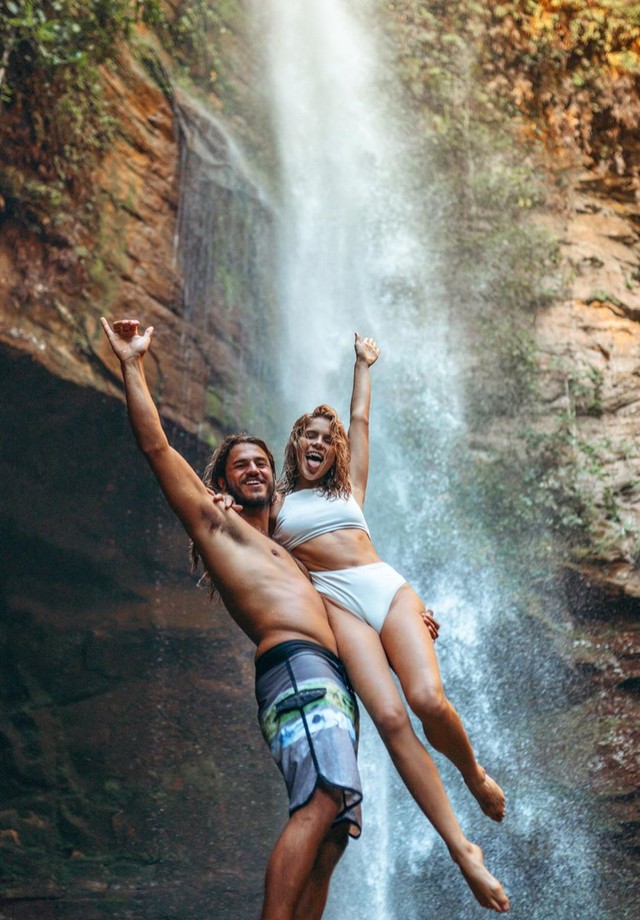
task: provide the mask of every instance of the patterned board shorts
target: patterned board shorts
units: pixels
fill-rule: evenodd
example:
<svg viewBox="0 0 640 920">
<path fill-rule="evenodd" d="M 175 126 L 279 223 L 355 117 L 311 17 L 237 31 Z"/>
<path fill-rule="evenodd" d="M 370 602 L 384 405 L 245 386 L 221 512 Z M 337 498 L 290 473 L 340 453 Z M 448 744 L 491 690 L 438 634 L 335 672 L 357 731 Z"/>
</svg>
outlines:
<svg viewBox="0 0 640 920">
<path fill-rule="evenodd" d="M 356 698 L 349 684 L 343 665 L 333 653 L 314 643 L 302 641 L 288 641 L 272 648 L 259 657 L 256 663 L 256 696 L 258 703 L 258 718 L 263 736 L 285 780 L 289 797 L 289 814 L 307 804 L 318 785 L 340 789 L 343 797 L 343 806 L 334 823 L 349 822 L 350 836 L 359 837 L 361 830 L 361 811 L 362 789 L 357 763 L 359 717 Z"/>
</svg>

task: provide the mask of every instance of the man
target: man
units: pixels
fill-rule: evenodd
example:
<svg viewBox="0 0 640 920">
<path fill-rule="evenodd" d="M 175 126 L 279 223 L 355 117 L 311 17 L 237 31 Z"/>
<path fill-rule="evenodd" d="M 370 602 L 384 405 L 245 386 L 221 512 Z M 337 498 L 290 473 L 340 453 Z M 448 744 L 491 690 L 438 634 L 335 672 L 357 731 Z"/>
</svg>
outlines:
<svg viewBox="0 0 640 920">
<path fill-rule="evenodd" d="M 226 439 L 211 460 L 215 483 L 243 506 L 240 514 L 212 501 L 206 487 L 183 457 L 170 446 L 145 380 L 143 360 L 151 342 L 152 326 L 139 335 L 137 320 L 115 321 L 112 329 L 103 317 L 102 324 L 112 348 L 120 362 L 132 430 L 169 503 L 181 521 L 230 615 L 256 646 L 256 690 L 262 731 L 282 772 L 289 792 L 290 817 L 268 860 L 261 920 L 315 920 L 323 915 L 331 874 L 351 835 L 360 834 L 359 804 L 362 796 L 356 761 L 357 735 L 357 706 L 340 662 L 323 603 L 290 555 L 268 537 L 269 509 L 275 486 L 274 462 L 265 444 L 257 439 L 235 436 Z"/>
</svg>

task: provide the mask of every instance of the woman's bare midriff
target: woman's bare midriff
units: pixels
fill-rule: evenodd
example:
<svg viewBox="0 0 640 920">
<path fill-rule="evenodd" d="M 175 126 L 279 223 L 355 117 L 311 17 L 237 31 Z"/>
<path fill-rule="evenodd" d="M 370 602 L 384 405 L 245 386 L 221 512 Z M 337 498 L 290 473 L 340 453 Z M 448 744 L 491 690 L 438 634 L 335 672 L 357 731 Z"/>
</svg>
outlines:
<svg viewBox="0 0 640 920">
<path fill-rule="evenodd" d="M 381 561 L 369 537 L 365 531 L 357 529 L 346 529 L 335 531 L 316 537 L 297 547 L 293 551 L 293 555 L 310 571 L 331 571 L 375 563 Z"/>
</svg>

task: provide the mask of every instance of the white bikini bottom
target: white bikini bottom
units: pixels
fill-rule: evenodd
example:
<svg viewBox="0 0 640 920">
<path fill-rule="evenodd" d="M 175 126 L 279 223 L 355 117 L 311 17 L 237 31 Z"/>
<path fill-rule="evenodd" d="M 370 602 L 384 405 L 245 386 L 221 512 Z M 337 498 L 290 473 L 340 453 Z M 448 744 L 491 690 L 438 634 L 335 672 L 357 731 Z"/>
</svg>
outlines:
<svg viewBox="0 0 640 920">
<path fill-rule="evenodd" d="M 394 569 L 383 561 L 371 564 L 331 571 L 310 572 L 311 581 L 320 594 L 353 613 L 380 633 L 392 602 L 399 588 L 406 583 L 405 579 Z"/>
</svg>

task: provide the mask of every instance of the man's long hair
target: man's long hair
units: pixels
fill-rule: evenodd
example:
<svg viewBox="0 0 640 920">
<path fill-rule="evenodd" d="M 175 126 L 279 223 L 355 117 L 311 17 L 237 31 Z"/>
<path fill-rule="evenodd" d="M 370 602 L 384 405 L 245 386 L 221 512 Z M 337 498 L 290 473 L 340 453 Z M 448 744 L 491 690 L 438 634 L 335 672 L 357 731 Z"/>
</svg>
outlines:
<svg viewBox="0 0 640 920">
<path fill-rule="evenodd" d="M 299 472 L 296 452 L 300 436 L 315 417 L 328 419 L 336 455 L 334 464 L 316 488 L 328 497 L 348 497 L 351 492 L 351 485 L 349 477 L 350 451 L 347 434 L 337 412 L 330 406 L 323 404 L 297 419 L 292 428 L 288 441 L 285 447 L 283 472 L 278 483 L 278 490 L 286 494 L 293 490 L 298 480 Z"/>
<path fill-rule="evenodd" d="M 234 445 L 247 443 L 256 445 L 264 452 L 268 459 L 275 479 L 276 475 L 274 458 L 266 443 L 260 438 L 240 433 L 226 436 L 211 456 L 202 476 L 202 480 L 206 486 L 216 493 L 221 491 L 218 480 L 226 480 L 226 466 L 229 455 Z M 200 556 L 193 542 L 190 542 L 191 572 L 195 573 L 199 562 Z M 211 581 L 206 572 L 200 582 Z M 214 592 L 214 588 L 211 582 L 210 587 L 210 597 Z"/>
</svg>

